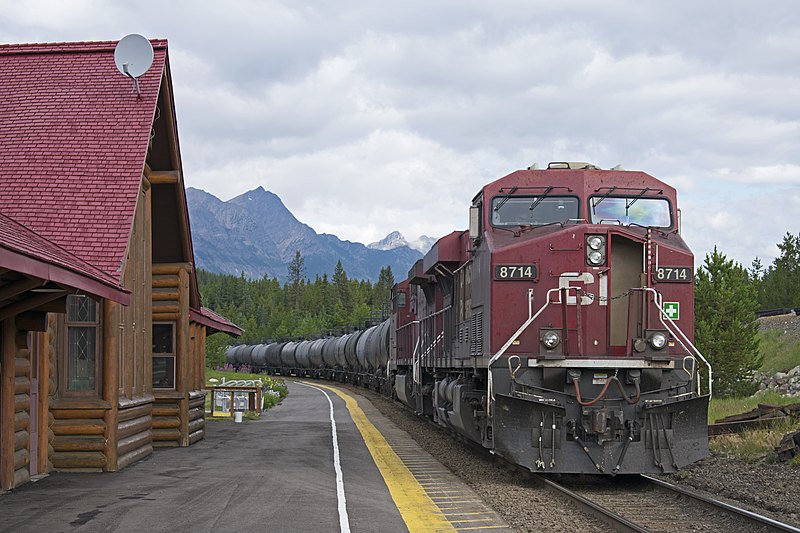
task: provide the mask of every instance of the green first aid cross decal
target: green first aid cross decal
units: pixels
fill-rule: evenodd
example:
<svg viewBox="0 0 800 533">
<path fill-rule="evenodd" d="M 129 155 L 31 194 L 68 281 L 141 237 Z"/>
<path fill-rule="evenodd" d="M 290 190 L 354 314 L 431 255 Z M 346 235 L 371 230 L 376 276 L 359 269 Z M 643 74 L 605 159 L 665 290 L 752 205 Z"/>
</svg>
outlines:
<svg viewBox="0 0 800 533">
<path fill-rule="evenodd" d="M 680 318 L 680 302 L 663 302 L 663 310 L 666 315 L 674 321 Z"/>
</svg>

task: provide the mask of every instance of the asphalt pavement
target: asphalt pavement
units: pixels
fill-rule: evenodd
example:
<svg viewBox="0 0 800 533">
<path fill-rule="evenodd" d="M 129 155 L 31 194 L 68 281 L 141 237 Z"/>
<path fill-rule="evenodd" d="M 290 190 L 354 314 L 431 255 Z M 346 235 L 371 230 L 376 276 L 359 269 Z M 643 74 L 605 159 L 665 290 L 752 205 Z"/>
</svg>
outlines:
<svg viewBox="0 0 800 533">
<path fill-rule="evenodd" d="M 290 396 L 257 419 L 238 424 L 230 420 L 206 420 L 206 439 L 188 448 L 157 448 L 152 456 L 116 473 L 55 473 L 0 496 L 0 531 L 29 532 L 217 532 L 378 531 L 386 533 L 462 529 L 453 520 L 467 520 L 462 512 L 452 506 L 453 497 L 441 492 L 444 478 L 448 489 L 470 491 L 379 413 L 364 397 L 323 385 L 288 381 Z M 470 529 L 507 530 L 489 508 Z M 474 523 L 476 495 L 470 492 L 469 516 Z M 436 477 L 435 488 L 428 478 Z"/>
</svg>

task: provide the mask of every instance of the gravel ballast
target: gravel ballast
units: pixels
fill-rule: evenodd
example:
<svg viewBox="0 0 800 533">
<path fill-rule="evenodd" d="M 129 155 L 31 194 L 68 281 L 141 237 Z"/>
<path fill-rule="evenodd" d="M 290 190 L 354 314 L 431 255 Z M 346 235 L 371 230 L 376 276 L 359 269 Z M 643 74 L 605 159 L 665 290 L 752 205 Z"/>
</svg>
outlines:
<svg viewBox="0 0 800 533">
<path fill-rule="evenodd" d="M 397 426 L 408 433 L 419 445 L 466 483 L 512 527 L 518 531 L 611 531 L 604 524 L 581 513 L 575 508 L 549 491 L 536 485 L 525 472 L 510 468 L 496 460 L 488 453 L 457 440 L 447 432 L 433 425 L 399 404 L 379 395 L 354 386 L 353 391 L 363 395 L 386 417 Z"/>
<path fill-rule="evenodd" d="M 709 496 L 795 526 L 800 528 L 800 467 L 790 465 L 786 463 L 768 463 L 761 461 L 752 464 L 717 453 L 673 475 L 661 476 L 665 481 L 706 492 Z"/>
<path fill-rule="evenodd" d="M 489 454 L 457 440 L 447 432 L 431 424 L 396 402 L 358 387 L 352 387 L 353 391 L 365 395 L 382 414 L 413 437 L 415 441 L 473 489 L 517 531 L 608 531 L 607 526 L 584 514 L 560 497 L 539 486 L 522 470 L 513 470 L 497 461 Z M 661 476 L 665 481 L 705 492 L 710 496 L 800 527 L 800 468 L 781 463 L 769 464 L 763 462 L 752 464 L 716 454 L 674 475 Z"/>
</svg>

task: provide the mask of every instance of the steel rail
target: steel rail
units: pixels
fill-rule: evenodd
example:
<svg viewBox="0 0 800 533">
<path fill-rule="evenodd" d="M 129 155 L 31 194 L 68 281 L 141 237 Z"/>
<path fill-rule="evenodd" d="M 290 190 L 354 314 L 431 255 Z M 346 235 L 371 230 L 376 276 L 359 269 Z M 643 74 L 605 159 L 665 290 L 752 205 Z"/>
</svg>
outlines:
<svg viewBox="0 0 800 533">
<path fill-rule="evenodd" d="M 496 462 L 511 470 L 515 470 L 527 474 L 529 479 L 548 490 L 565 497 L 572 502 L 583 512 L 597 519 L 616 531 L 641 533 L 652 531 L 646 527 L 640 525 L 589 499 L 563 486 L 542 474 L 535 473 L 524 467 L 510 462 L 503 457 L 489 451 L 489 455 L 493 457 Z M 800 527 L 793 526 L 723 502 L 709 498 L 691 491 L 643 474 L 636 477 L 663 489 L 678 493 L 719 512 L 736 516 L 753 524 L 775 531 L 794 533 L 800 533 Z M 481 454 L 488 451 L 479 444 L 460 437 L 459 442 Z M 439 430 L 444 429 L 429 418 L 421 417 L 427 424 Z M 404 404 L 399 405 L 411 413 L 415 411 Z M 365 390 L 378 394 L 370 389 Z M 345 387 L 355 387 L 349 384 Z"/>
<path fill-rule="evenodd" d="M 581 511 L 599 520 L 610 527 L 615 531 L 622 532 L 649 533 L 650 530 L 631 521 L 600 505 L 584 497 L 549 479 L 532 474 L 530 478 L 542 484 L 548 489 L 568 498 L 571 502 L 575 503 Z"/>
<path fill-rule="evenodd" d="M 778 521 L 738 507 L 716 500 L 686 489 L 643 474 L 640 477 L 650 483 L 660 487 L 683 495 L 691 498 L 715 510 L 737 515 L 742 518 L 753 524 L 765 527 L 775 531 L 780 531 L 794 533 L 800 533 L 800 528 L 787 524 Z"/>
<path fill-rule="evenodd" d="M 788 416 L 779 417 L 761 418 L 729 422 L 714 423 L 708 425 L 708 433 L 709 437 L 739 433 L 750 430 L 768 428 L 778 423 L 788 421 Z"/>
</svg>

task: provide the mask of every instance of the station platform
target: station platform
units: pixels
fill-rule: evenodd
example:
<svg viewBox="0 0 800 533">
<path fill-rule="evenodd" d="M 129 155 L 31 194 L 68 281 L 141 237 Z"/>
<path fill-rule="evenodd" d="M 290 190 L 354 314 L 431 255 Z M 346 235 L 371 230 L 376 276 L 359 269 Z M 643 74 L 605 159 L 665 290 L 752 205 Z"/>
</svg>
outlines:
<svg viewBox="0 0 800 533">
<path fill-rule="evenodd" d="M 228 420 L 207 420 L 206 439 L 188 448 L 157 449 L 152 456 L 117 473 L 56 473 L 0 496 L 0 520 L 3 531 L 114 531 L 123 532 L 164 531 L 259 531 L 282 532 L 309 531 L 331 532 L 512 531 L 507 524 L 470 489 L 374 408 L 367 399 L 352 391 L 326 384 L 288 380 L 289 397 L 257 419 L 238 424 Z"/>
</svg>

